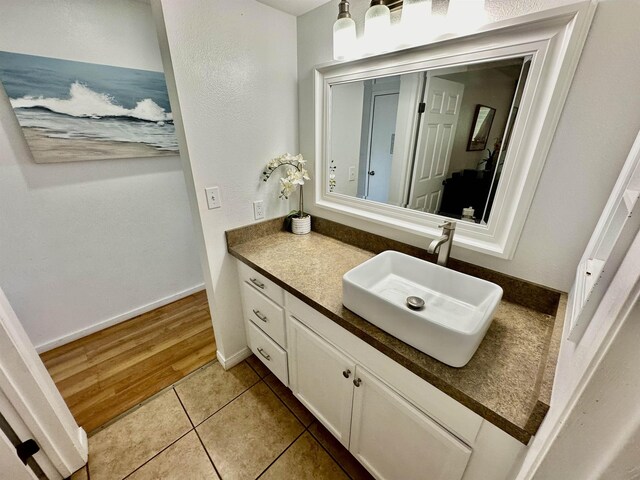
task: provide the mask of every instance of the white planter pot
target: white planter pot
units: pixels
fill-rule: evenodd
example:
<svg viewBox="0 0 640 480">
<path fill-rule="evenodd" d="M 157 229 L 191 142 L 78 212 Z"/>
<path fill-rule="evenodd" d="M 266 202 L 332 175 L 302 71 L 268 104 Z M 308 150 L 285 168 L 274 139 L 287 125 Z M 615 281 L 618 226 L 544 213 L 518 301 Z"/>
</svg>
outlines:
<svg viewBox="0 0 640 480">
<path fill-rule="evenodd" d="M 308 234 L 311 229 L 311 215 L 306 216 L 301 218 L 295 217 L 292 218 L 292 233 L 299 235 Z"/>
</svg>

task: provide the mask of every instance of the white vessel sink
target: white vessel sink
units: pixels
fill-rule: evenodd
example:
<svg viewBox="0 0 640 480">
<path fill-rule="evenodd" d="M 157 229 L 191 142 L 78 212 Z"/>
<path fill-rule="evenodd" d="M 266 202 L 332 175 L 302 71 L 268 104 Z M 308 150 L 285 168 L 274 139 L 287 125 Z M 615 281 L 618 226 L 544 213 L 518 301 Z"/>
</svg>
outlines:
<svg viewBox="0 0 640 480">
<path fill-rule="evenodd" d="M 347 272 L 343 277 L 343 303 L 345 307 L 392 335 L 442 362 L 454 367 L 462 367 L 469 362 L 488 330 L 503 293 L 502 288 L 495 284 L 394 251 L 386 251 Z M 407 304 L 407 298 L 412 296 L 424 300 L 424 307 L 419 310 L 410 309 Z"/>
</svg>

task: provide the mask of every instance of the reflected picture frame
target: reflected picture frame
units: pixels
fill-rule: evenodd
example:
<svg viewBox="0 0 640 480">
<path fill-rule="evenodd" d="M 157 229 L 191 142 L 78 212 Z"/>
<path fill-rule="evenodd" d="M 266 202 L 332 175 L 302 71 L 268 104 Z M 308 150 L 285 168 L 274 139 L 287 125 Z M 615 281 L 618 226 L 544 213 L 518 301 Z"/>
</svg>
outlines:
<svg viewBox="0 0 640 480">
<path fill-rule="evenodd" d="M 488 141 L 489 135 L 495 115 L 497 109 L 479 104 L 476 107 L 472 123 L 472 127 L 469 134 L 469 138 L 466 151 L 481 151 L 485 149 Z"/>
</svg>

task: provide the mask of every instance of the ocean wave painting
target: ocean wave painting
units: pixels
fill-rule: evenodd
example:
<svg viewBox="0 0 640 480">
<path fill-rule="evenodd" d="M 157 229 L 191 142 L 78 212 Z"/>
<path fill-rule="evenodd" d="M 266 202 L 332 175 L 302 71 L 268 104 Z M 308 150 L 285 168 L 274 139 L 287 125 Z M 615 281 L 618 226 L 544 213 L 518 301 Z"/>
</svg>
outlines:
<svg viewBox="0 0 640 480">
<path fill-rule="evenodd" d="M 164 73 L 64 60 L 0 51 L 0 78 L 36 162 L 43 163 L 175 155 L 179 153 Z"/>
</svg>

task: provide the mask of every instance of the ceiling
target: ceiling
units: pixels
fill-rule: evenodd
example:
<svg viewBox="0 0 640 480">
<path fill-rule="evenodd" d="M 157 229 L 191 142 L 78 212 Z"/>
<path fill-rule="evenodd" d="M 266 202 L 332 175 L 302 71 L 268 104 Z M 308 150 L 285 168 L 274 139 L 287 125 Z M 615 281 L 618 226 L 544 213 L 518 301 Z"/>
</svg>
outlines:
<svg viewBox="0 0 640 480">
<path fill-rule="evenodd" d="M 301 15 L 315 8 L 328 2 L 330 0 L 256 0 L 262 3 L 295 16 Z"/>
</svg>

